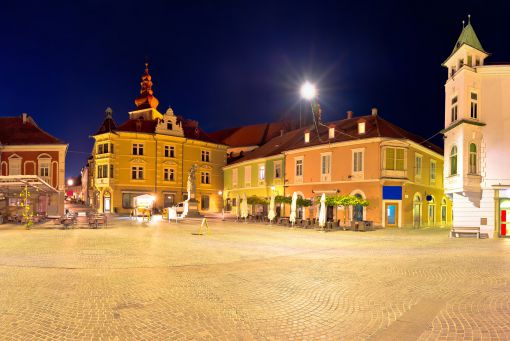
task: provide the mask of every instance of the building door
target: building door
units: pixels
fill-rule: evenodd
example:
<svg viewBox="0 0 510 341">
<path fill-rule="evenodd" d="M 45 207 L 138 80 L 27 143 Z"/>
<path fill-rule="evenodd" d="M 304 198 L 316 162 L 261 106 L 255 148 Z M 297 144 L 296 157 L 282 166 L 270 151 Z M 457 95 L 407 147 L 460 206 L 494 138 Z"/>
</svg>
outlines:
<svg viewBox="0 0 510 341">
<path fill-rule="evenodd" d="M 353 220 L 358 221 L 363 221 L 363 209 L 364 209 L 362 205 L 354 205 L 353 208 Z M 358 199 L 362 199 L 362 196 L 359 194 L 355 194 L 355 195 Z"/>
<path fill-rule="evenodd" d="M 111 210 L 111 199 L 110 194 L 109 192 L 105 192 L 103 195 L 103 212 L 105 213 L 109 213 Z"/>
<path fill-rule="evenodd" d="M 421 225 L 421 213 L 422 207 L 421 198 L 419 194 L 416 194 L 413 201 L 413 226 L 416 227 L 420 227 Z"/>
<path fill-rule="evenodd" d="M 385 213 L 386 211 L 385 218 L 385 226 L 388 227 L 394 227 L 398 226 L 398 205 L 395 203 L 386 203 L 385 206 Z"/>
<path fill-rule="evenodd" d="M 500 202 L 500 214 L 499 235 L 501 237 L 510 237 L 510 199 L 501 199 Z"/>
</svg>

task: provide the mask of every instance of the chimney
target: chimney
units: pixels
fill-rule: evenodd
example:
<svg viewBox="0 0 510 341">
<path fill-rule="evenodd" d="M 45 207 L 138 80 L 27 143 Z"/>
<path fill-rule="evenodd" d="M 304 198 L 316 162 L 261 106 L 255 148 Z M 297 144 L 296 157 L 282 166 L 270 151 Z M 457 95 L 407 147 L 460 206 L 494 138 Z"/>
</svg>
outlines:
<svg viewBox="0 0 510 341">
<path fill-rule="evenodd" d="M 351 119 L 353 116 L 353 112 L 349 110 L 348 112 L 347 110 L 347 119 Z"/>
<path fill-rule="evenodd" d="M 374 107 L 374 108 L 371 109 L 371 115 L 373 116 L 377 116 L 378 114 L 378 109 Z"/>
<path fill-rule="evenodd" d="M 23 124 L 26 124 L 27 123 L 27 119 L 28 117 L 27 113 L 22 113 Z"/>
</svg>

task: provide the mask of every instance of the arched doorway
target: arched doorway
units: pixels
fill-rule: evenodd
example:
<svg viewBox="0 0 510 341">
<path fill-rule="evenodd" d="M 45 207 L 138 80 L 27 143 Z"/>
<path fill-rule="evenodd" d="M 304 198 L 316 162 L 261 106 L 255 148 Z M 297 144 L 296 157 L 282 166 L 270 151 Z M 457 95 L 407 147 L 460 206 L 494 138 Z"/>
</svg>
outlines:
<svg viewBox="0 0 510 341">
<path fill-rule="evenodd" d="M 353 220 L 358 221 L 363 221 L 364 211 L 364 207 L 361 205 L 354 205 L 353 208 Z M 362 195 L 358 193 L 357 194 L 353 195 L 359 199 L 363 199 Z"/>
<path fill-rule="evenodd" d="M 105 191 L 103 194 L 103 212 L 106 213 L 110 213 L 111 211 L 111 196 L 109 191 Z"/>
<path fill-rule="evenodd" d="M 443 226 L 447 224 L 447 202 L 446 198 L 443 198 L 441 204 L 441 222 Z"/>
<path fill-rule="evenodd" d="M 428 200 L 428 225 L 431 227 L 435 226 L 435 216 L 436 212 L 435 208 L 436 202 L 435 204 L 435 199 L 433 196 L 429 196 L 431 197 L 430 198 L 426 198 L 431 200 Z"/>
<path fill-rule="evenodd" d="M 420 227 L 421 225 L 421 221 L 422 199 L 420 195 L 421 194 L 416 193 L 413 200 L 413 226 L 416 227 Z"/>
</svg>

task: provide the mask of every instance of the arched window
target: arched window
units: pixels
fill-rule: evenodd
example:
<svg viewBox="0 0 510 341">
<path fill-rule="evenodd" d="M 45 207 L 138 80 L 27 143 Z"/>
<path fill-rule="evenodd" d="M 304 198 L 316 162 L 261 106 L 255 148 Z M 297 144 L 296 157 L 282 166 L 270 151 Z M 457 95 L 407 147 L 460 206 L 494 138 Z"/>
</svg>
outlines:
<svg viewBox="0 0 510 341">
<path fill-rule="evenodd" d="M 457 175 L 457 148 L 454 144 L 454 146 L 452 146 L 450 156 L 450 175 Z"/>
<path fill-rule="evenodd" d="M 355 205 L 353 208 L 353 220 L 358 221 L 363 221 L 363 211 L 364 209 L 362 205 Z M 358 193 L 354 195 L 359 199 L 363 199 L 363 198 L 361 194 Z"/>
<path fill-rule="evenodd" d="M 471 143 L 469 147 L 469 174 L 477 174 L 477 148 L 476 144 L 472 143 Z"/>
<path fill-rule="evenodd" d="M 429 227 L 431 227 L 435 225 L 435 216 L 436 214 L 435 203 L 436 205 L 435 200 L 433 196 L 430 196 L 430 200 L 428 200 L 428 219 Z"/>
<path fill-rule="evenodd" d="M 441 208 L 441 222 L 444 226 L 447 222 L 447 203 L 446 198 L 444 198 L 442 199 Z"/>
</svg>

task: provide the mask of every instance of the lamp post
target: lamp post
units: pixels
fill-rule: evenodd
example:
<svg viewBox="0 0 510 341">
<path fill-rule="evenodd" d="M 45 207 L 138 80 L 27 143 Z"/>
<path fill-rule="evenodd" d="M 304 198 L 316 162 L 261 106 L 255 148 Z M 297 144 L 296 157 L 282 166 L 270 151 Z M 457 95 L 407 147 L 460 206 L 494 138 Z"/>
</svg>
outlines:
<svg viewBox="0 0 510 341">
<path fill-rule="evenodd" d="M 218 195 L 220 196 L 222 205 L 222 221 L 226 220 L 225 219 L 224 204 L 222 194 L 224 193 L 220 190 L 219 192 L 218 190 Z"/>
<path fill-rule="evenodd" d="M 317 100 L 318 92 L 316 87 L 315 84 L 311 83 L 307 81 L 301 86 L 300 91 L 301 97 L 307 101 L 309 101 L 311 106 L 313 117 L 314 115 L 314 120 L 317 119 L 320 123 L 321 119 L 321 109 L 319 104 Z M 300 118 L 300 126 L 301 124 L 301 116 Z"/>
</svg>

